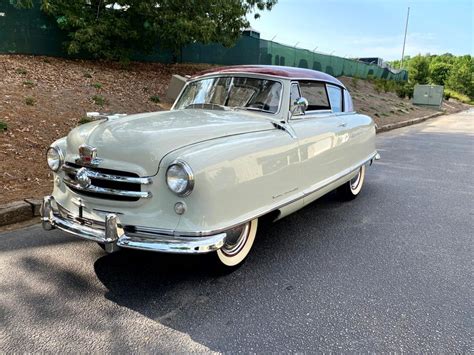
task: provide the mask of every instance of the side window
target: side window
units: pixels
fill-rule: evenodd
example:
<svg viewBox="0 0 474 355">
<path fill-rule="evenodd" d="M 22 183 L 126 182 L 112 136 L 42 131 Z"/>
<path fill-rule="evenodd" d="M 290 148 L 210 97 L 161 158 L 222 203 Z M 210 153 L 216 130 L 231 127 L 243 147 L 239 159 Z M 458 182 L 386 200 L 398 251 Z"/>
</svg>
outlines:
<svg viewBox="0 0 474 355">
<path fill-rule="evenodd" d="M 353 112 L 354 110 L 352 99 L 348 91 L 346 90 L 344 90 L 344 112 Z"/>
<path fill-rule="evenodd" d="M 334 112 L 343 112 L 342 93 L 341 88 L 331 85 L 327 85 L 327 88 L 330 101 L 333 113 Z"/>
<path fill-rule="evenodd" d="M 301 94 L 301 96 L 307 99 L 309 104 L 307 111 L 322 110 L 329 110 L 330 108 L 329 102 L 326 91 L 325 86 L 323 83 L 307 81 L 300 81 L 299 83 Z"/>
</svg>

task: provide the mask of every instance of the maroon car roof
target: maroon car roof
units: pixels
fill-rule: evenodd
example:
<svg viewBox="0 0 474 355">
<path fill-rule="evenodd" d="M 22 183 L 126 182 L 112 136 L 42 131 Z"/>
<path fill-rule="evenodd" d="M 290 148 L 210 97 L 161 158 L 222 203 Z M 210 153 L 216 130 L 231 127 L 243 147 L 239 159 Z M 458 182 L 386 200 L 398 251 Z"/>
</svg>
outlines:
<svg viewBox="0 0 474 355">
<path fill-rule="evenodd" d="M 314 80 L 328 82 L 344 87 L 344 86 L 339 80 L 328 74 L 318 71 L 302 68 L 281 66 L 261 65 L 238 65 L 236 66 L 227 66 L 210 69 L 200 72 L 193 76 L 194 78 L 206 75 L 237 73 L 247 73 L 260 74 L 293 79 Z"/>
</svg>

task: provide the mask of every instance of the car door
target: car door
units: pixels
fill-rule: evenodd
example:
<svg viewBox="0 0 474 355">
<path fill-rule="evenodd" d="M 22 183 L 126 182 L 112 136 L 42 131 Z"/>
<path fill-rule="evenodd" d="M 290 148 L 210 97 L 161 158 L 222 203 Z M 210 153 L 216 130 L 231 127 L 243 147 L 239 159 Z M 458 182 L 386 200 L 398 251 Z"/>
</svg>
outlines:
<svg viewBox="0 0 474 355">
<path fill-rule="evenodd" d="M 325 84 L 321 82 L 309 81 L 292 82 L 290 100 L 294 101 L 297 96 L 306 98 L 308 101 L 308 108 L 304 114 L 301 112 L 295 112 L 289 121 L 289 123 L 298 139 L 299 144 L 300 166 L 298 173 L 299 184 L 306 193 L 314 190 L 329 182 L 341 171 L 345 168 L 341 163 L 340 151 L 341 135 L 340 119 L 332 112 Z"/>
<path fill-rule="evenodd" d="M 355 167 L 368 158 L 368 156 L 374 152 L 375 148 L 371 146 L 368 142 L 373 139 L 373 123 L 370 117 L 353 112 L 352 100 L 347 90 L 335 85 L 327 84 L 328 93 L 333 113 L 339 118 L 339 156 L 342 167 L 343 165 L 346 169 Z"/>
</svg>

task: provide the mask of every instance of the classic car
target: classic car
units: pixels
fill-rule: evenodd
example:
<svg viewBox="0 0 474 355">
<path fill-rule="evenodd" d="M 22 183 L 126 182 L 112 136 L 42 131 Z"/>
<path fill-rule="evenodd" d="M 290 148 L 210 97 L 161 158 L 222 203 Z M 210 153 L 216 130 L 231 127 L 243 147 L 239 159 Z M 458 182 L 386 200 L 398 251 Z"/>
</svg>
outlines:
<svg viewBox="0 0 474 355">
<path fill-rule="evenodd" d="M 75 127 L 67 136 L 54 142 L 47 151 L 47 162 L 54 175 L 52 195 L 44 197 L 42 208 L 42 224 L 47 231 L 56 227 L 79 237 L 97 242 L 108 252 L 128 248 L 170 253 L 213 253 L 218 264 L 225 269 L 240 265 L 251 250 L 258 228 L 258 221 L 265 217 L 277 221 L 334 189 L 345 199 L 353 199 L 360 193 L 364 182 L 366 167 L 379 157 L 375 147 L 375 124 L 369 116 L 355 113 L 349 92 L 341 82 L 328 74 L 306 69 L 275 66 L 231 66 L 206 71 L 188 79 L 170 111 L 125 115 L 98 115 L 95 121 Z"/>
</svg>

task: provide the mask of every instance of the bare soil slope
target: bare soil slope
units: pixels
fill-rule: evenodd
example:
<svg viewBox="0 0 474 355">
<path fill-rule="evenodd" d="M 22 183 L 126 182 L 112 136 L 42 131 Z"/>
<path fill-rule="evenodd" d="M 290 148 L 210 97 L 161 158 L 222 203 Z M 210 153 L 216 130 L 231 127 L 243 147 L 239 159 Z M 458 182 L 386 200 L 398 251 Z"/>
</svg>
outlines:
<svg viewBox="0 0 474 355">
<path fill-rule="evenodd" d="M 171 104 L 163 99 L 172 74 L 191 75 L 210 66 L 190 64 L 168 65 L 157 63 L 132 63 L 128 68 L 122 68 L 119 64 L 96 61 L 84 61 L 45 57 L 0 55 L 0 121 L 8 125 L 7 131 L 0 132 L 0 204 L 29 197 L 40 197 L 50 192 L 52 176 L 45 162 L 45 151 L 51 142 L 65 135 L 90 111 L 132 113 L 168 109 Z M 402 121 L 434 112 L 430 109 L 414 107 L 408 100 L 401 100 L 392 93 L 377 93 L 371 83 L 360 80 L 356 82 L 350 78 L 341 78 L 353 94 L 355 107 L 359 111 L 371 115 L 379 125 Z M 451 103 L 452 108 L 445 106 L 449 111 L 460 110 L 462 105 Z M 152 96 L 161 98 L 159 103 L 152 102 Z"/>
</svg>

